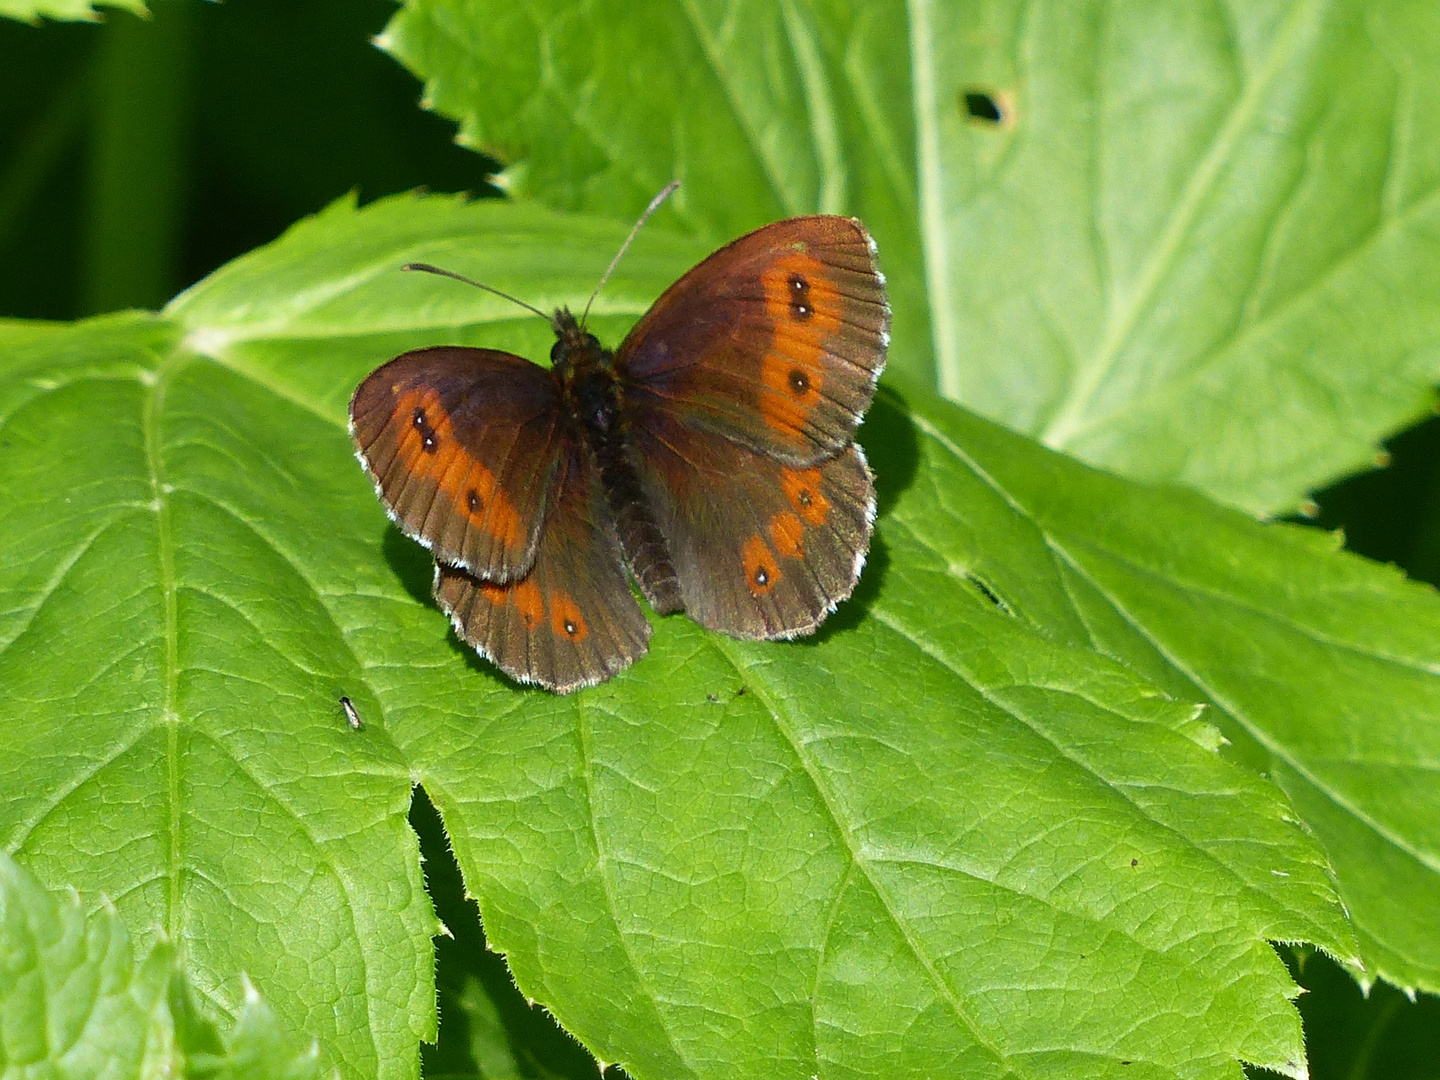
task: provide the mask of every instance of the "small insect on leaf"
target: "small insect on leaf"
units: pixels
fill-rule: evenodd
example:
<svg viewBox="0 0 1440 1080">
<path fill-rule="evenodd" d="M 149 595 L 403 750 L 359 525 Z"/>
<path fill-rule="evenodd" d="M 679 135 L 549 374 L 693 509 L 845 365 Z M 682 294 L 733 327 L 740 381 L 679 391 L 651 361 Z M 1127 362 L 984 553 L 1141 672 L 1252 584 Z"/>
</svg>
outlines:
<svg viewBox="0 0 1440 1080">
<path fill-rule="evenodd" d="M 359 732 L 364 726 L 361 718 L 352 701 L 347 696 L 341 695 L 339 701 L 351 729 Z"/>
</svg>

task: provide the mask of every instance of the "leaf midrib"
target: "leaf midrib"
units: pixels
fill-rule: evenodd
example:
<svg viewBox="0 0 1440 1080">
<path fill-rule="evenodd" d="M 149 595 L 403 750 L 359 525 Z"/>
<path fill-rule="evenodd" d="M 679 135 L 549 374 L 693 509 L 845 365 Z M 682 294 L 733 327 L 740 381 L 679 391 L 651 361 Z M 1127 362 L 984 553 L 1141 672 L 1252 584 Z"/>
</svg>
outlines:
<svg viewBox="0 0 1440 1080">
<path fill-rule="evenodd" d="M 1007 1055 L 993 1044 L 966 1010 L 948 983 L 935 968 L 933 960 L 914 938 L 911 928 L 895 909 L 887 893 L 874 878 L 857 839 L 850 830 L 830 788 L 823 778 L 823 771 L 807 752 L 789 717 L 780 707 L 760 669 L 742 664 L 736 652 L 736 643 L 720 634 L 710 633 L 711 644 L 739 675 L 751 685 L 777 732 L 790 748 L 823 806 L 834 830 L 847 852 L 850 864 L 860 872 L 881 904 L 892 924 L 916 960 L 926 972 L 939 998 L 945 1001 L 956 1018 L 970 1034 L 977 1046 L 985 1050 L 1005 1071 L 1004 1075 L 1024 1075 L 1013 1068 Z M 823 947 L 818 954 L 823 957 Z"/>
<path fill-rule="evenodd" d="M 1184 240 L 1245 129 L 1267 97 L 1271 87 L 1304 38 L 1302 32 L 1324 0 L 1298 0 L 1283 23 L 1260 70 L 1237 99 L 1171 213 L 1127 302 L 1107 320 L 1107 331 L 1093 360 L 1083 367 L 1064 403 L 1037 438 L 1050 447 L 1063 448 L 1073 442 L 1081 428 L 1096 395 L 1111 375 L 1123 349 L 1164 278 L 1170 272 Z"/>
<path fill-rule="evenodd" d="M 176 706 L 178 682 L 178 642 L 176 586 L 169 490 L 165 478 L 160 426 L 165 394 L 174 375 L 190 362 L 190 355 L 176 350 L 162 360 L 146 390 L 142 415 L 142 428 L 146 460 L 156 517 L 158 575 L 162 595 L 164 648 L 160 721 L 165 729 L 165 753 L 164 768 L 167 806 L 166 907 L 164 922 L 169 941 L 182 941 L 183 896 L 181 877 L 181 847 L 179 718 Z"/>
</svg>

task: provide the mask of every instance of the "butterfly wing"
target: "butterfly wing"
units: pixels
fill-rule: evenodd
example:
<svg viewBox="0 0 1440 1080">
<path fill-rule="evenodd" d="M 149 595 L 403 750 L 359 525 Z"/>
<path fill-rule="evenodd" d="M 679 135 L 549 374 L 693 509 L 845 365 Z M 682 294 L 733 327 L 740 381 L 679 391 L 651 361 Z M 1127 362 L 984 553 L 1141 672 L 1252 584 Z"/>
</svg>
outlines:
<svg viewBox="0 0 1440 1080">
<path fill-rule="evenodd" d="M 504 582 L 523 576 L 534 565 L 546 502 L 562 450 L 559 393 L 552 373 L 516 356 L 495 350 L 438 346 L 406 353 L 375 370 L 358 386 L 350 405 L 350 430 L 360 458 L 395 522 L 406 534 L 431 548 L 439 561 L 465 568 L 481 578 Z"/>
<path fill-rule="evenodd" d="M 805 466 L 789 465 L 725 439 L 692 432 L 676 419 L 634 432 L 638 476 L 649 510 L 664 537 L 686 613 L 699 624 L 743 639 L 787 638 L 808 634 L 855 588 L 869 546 L 875 510 L 873 479 L 860 449 L 852 443 L 836 456 Z"/>
<path fill-rule="evenodd" d="M 563 693 L 600 682 L 628 666 L 646 652 L 651 629 L 629 588 L 618 540 L 588 452 L 577 445 L 566 453 L 557 478 L 556 496 L 544 522 L 533 570 L 522 579 L 502 584 L 480 580 L 460 569 L 438 562 L 433 593 L 463 639 L 512 678 Z"/>
<path fill-rule="evenodd" d="M 837 216 L 811 216 L 776 222 L 741 238 L 704 260 L 668 289 L 630 333 L 617 352 L 617 366 L 626 382 L 626 404 L 638 424 L 655 411 L 679 418 L 690 428 L 721 435 L 792 465 L 810 465 L 844 451 L 871 400 L 888 345 L 889 311 L 872 241 L 859 221 Z"/>
</svg>

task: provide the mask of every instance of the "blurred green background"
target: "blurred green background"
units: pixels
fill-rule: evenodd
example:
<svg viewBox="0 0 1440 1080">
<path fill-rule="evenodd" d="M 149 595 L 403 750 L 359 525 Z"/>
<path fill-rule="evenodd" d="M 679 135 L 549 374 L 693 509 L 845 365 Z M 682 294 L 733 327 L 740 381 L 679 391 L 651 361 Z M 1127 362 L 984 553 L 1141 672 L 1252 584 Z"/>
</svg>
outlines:
<svg viewBox="0 0 1440 1080">
<path fill-rule="evenodd" d="M 101 24 L 20 24 L 0 19 L 0 318 L 70 319 L 126 307 L 156 307 L 224 262 L 272 239 L 292 222 L 352 190 L 364 201 L 414 188 L 496 195 L 485 179 L 495 164 L 452 143 L 453 125 L 418 108 L 421 86 L 369 43 L 395 10 L 391 0 L 231 0 L 223 5 L 157 0 L 150 22 L 114 12 Z M 595 1065 L 538 1010 L 525 1006 L 497 957 L 486 952 L 433 809 L 420 797 L 413 814 L 440 916 L 455 936 L 440 942 L 441 1044 L 426 1054 L 426 1076 L 595 1076 Z M 1298 954 L 1288 959 L 1308 993 L 1301 998 L 1315 1080 L 1440 1076 L 1440 1000 L 1413 1002 L 1381 985 L 1366 1000 L 1348 977 L 1321 956 Z M 1386 466 L 1315 494 L 1318 525 L 1345 530 L 1350 549 L 1398 565 L 1417 578 L 1440 584 L 1440 421 L 1439 416 L 1389 441 Z M 487 1036 L 508 1042 L 510 1058 L 482 1061 Z M 475 985 L 485 989 L 495 1008 L 475 1007 Z"/>
</svg>

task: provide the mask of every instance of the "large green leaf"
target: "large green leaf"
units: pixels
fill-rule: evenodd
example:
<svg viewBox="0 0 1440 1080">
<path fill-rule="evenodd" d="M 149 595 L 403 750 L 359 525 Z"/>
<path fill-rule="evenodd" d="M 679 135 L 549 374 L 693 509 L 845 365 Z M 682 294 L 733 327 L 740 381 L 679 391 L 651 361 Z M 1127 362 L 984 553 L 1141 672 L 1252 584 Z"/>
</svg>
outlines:
<svg viewBox="0 0 1440 1080">
<path fill-rule="evenodd" d="M 1287 524 L 1266 527 L 1178 489 L 1140 487 L 1038 452 L 1034 444 L 955 409 L 935 408 L 919 397 L 918 423 L 950 448 L 962 464 L 936 488 L 967 508 L 1002 499 L 1012 521 L 1010 540 L 1034 551 L 1036 563 L 1027 567 L 1010 552 L 998 560 L 985 538 L 968 538 L 949 558 L 992 565 L 989 587 L 1018 613 L 1069 640 L 1121 659 L 1179 698 L 1212 702 L 1212 716 L 1246 758 L 1275 777 L 1328 852 L 1358 935 L 1366 968 L 1408 990 L 1440 991 L 1440 787 L 1433 782 L 1440 721 L 1440 596 L 1394 570 L 1339 552 L 1339 537 Z"/>
<path fill-rule="evenodd" d="M 300 1046 L 249 985 L 235 1024 L 221 1032 L 196 1008 L 169 945 L 161 942 L 139 964 L 134 960 L 124 924 L 111 906 L 104 905 L 87 916 L 74 893 L 56 898 L 5 853 L 0 851 L 0 1076 L 8 1080 L 39 1076 L 83 1080 L 153 1077 L 205 1077 L 214 1080 L 307 1080 L 337 1073 L 322 1066 L 318 1045 Z"/>
<path fill-rule="evenodd" d="M 363 684 L 362 659 L 348 647 L 325 589 L 353 589 L 344 567 L 370 561 L 291 513 L 252 517 L 244 507 L 250 486 L 342 515 L 355 493 L 327 456 L 331 427 L 296 424 L 275 409 L 300 412 L 259 387 L 196 362 L 176 324 L 150 316 L 125 315 L 58 330 L 4 335 L 6 386 L 0 393 L 0 502 L 7 510 L 0 536 L 0 720 L 11 766 L 0 771 L 0 837 L 44 880 L 110 896 L 142 941 L 162 934 L 180 949 L 198 992 L 217 1010 L 234 1015 L 244 1002 L 243 970 L 296 1027 L 318 1035 L 356 1075 L 410 1076 L 416 1040 L 434 1032 L 429 937 L 434 927 L 405 816 L 412 782 L 406 766 L 386 740 L 351 733 L 335 708 L 340 689 Z M 268 410 L 265 425 L 246 425 L 245 410 Z"/>
<path fill-rule="evenodd" d="M 1075 454 L 1136 478 L 1180 481 L 1252 511 L 1290 510 L 1315 486 L 1373 462 L 1376 440 L 1424 414 L 1440 371 L 1440 244 L 1436 121 L 1426 105 L 1440 90 L 1440 10 L 1424 0 L 1264 0 L 1250 3 L 1030 4 L 1015 0 L 686 0 L 508 3 L 503 0 L 409 0 L 380 41 L 426 81 L 426 101 L 461 123 L 462 137 L 515 164 L 510 180 L 556 205 L 633 213 L 673 175 L 686 181 L 672 219 L 713 241 L 787 214 L 836 209 L 861 215 L 878 236 L 896 310 L 894 364 L 916 376 L 933 371 L 946 395 Z M 999 124 L 968 123 L 964 93 L 987 95 L 1003 112 Z"/>
<path fill-rule="evenodd" d="M 1320 851 L 1272 786 L 1213 752 L 1216 735 L 1187 702 L 1203 700 L 1257 761 L 1282 760 L 1363 808 L 1339 823 L 1421 856 L 1411 877 L 1344 857 L 1321 815 L 1309 821 L 1338 865 L 1369 970 L 1431 986 L 1436 962 L 1414 930 L 1435 887 L 1432 825 L 1347 743 L 1356 731 L 1389 732 L 1388 759 L 1416 771 L 1435 755 L 1435 596 L 1293 530 L 1265 527 L 1186 494 L 1107 478 L 913 391 L 883 394 L 863 431 L 883 497 L 877 539 L 859 594 L 809 643 L 741 645 L 674 617 L 657 621 L 651 654 L 610 684 L 566 699 L 511 687 L 460 647 L 429 600 L 425 553 L 391 529 L 352 457 L 343 424 L 348 393 L 369 368 L 405 346 L 473 340 L 543 356 L 549 327 L 486 294 L 394 269 L 408 260 L 437 261 L 544 304 L 582 300 L 627 225 L 514 206 L 402 197 L 360 211 L 342 202 L 185 294 L 161 316 L 127 315 L 65 327 L 2 326 L 0 569 L 0 729 L 24 770 L 0 770 L 0 837 L 46 880 L 110 895 L 142 938 L 165 931 L 216 1008 L 240 1008 L 242 969 L 294 1026 L 317 1034 L 350 1075 L 413 1075 L 415 1040 L 432 1030 L 427 908 L 404 815 L 412 779 L 427 786 L 487 924 L 521 984 L 604 1059 L 623 1061 L 637 1076 L 928 1073 L 943 1064 L 977 1074 L 1238 1076 L 1237 1058 L 1298 1075 L 1303 1051 L 1288 978 L 1264 939 L 1309 940 L 1355 962 Z M 658 228 L 642 236 L 593 322 L 612 341 L 704 247 Z M 342 691 L 355 700 L 366 726 L 351 732 L 335 702 Z M 1345 665 L 1379 654 L 1364 683 Z M 1390 907 L 1356 903 L 1389 887 Z"/>
</svg>

